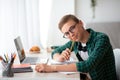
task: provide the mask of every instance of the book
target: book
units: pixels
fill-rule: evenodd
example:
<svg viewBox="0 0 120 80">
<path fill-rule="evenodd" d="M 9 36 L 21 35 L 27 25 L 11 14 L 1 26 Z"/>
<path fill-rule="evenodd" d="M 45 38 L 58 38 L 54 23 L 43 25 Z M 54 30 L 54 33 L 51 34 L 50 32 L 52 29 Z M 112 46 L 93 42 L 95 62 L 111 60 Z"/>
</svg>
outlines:
<svg viewBox="0 0 120 80">
<path fill-rule="evenodd" d="M 33 69 L 32 69 L 30 64 L 14 64 L 12 67 L 13 72 L 16 73 L 29 72 L 33 72 Z"/>
</svg>

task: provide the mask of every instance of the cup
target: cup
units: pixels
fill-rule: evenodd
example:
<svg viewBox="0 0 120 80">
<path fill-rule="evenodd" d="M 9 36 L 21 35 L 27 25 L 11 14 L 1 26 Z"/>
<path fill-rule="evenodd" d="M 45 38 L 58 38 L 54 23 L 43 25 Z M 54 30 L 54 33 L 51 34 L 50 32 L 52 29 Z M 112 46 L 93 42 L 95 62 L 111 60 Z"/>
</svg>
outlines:
<svg viewBox="0 0 120 80">
<path fill-rule="evenodd" d="M 14 75 L 14 73 L 11 67 L 12 67 L 12 64 L 10 63 L 6 63 L 2 62 L 2 76 L 5 77 L 13 77 Z"/>
</svg>

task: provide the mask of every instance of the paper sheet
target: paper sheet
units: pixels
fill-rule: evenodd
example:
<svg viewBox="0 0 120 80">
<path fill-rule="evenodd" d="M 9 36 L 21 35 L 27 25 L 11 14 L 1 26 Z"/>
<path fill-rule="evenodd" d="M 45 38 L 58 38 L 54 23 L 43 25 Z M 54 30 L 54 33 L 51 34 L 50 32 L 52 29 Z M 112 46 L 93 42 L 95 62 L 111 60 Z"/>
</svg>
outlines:
<svg viewBox="0 0 120 80">
<path fill-rule="evenodd" d="M 58 72 L 60 73 L 68 75 L 73 74 L 80 73 L 78 72 Z"/>
<path fill-rule="evenodd" d="M 72 59 L 74 58 L 69 58 L 71 59 L 63 62 L 56 61 L 52 59 L 50 59 L 50 63 L 53 64 L 59 65 L 64 64 L 66 64 L 75 63 L 79 61 Z"/>
</svg>

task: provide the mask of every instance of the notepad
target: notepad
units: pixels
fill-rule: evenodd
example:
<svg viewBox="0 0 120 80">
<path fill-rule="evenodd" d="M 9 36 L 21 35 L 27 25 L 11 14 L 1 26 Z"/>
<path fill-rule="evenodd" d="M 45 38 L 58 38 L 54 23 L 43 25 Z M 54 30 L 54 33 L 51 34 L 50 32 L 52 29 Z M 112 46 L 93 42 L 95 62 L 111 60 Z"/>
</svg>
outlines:
<svg viewBox="0 0 120 80">
<path fill-rule="evenodd" d="M 16 64 L 12 66 L 12 69 L 14 73 L 18 73 L 27 72 L 33 72 L 33 69 L 32 69 L 30 64 Z"/>
</svg>

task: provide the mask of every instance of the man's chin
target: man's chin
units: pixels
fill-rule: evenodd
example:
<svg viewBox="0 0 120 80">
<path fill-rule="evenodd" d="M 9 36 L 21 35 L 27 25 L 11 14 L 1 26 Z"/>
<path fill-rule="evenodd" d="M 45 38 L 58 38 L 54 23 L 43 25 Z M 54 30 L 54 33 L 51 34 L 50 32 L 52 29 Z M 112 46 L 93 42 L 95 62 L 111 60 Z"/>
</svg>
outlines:
<svg viewBox="0 0 120 80">
<path fill-rule="evenodd" d="M 81 40 L 78 38 L 74 41 L 79 42 Z"/>
<path fill-rule="evenodd" d="M 78 39 L 72 39 L 72 41 L 78 42 L 80 40 Z"/>
<path fill-rule="evenodd" d="M 78 37 L 74 37 L 70 40 L 78 42 L 79 40 L 79 38 Z"/>
</svg>

